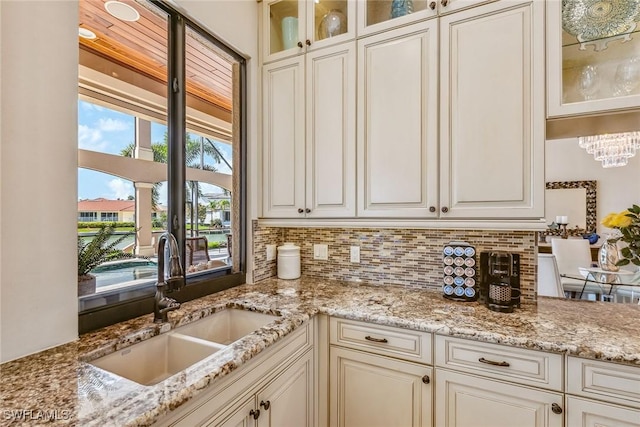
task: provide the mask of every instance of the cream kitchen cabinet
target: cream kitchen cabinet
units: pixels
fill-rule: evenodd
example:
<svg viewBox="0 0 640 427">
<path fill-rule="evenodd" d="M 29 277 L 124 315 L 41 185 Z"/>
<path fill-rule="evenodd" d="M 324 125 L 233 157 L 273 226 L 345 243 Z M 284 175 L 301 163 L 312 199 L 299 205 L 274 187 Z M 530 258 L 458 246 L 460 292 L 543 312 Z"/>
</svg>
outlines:
<svg viewBox="0 0 640 427">
<path fill-rule="evenodd" d="M 266 63 L 292 56 L 305 53 L 355 38 L 355 30 L 356 2 L 351 0 L 324 0 L 320 1 L 308 0 L 263 0 L 262 5 L 262 62 Z"/>
<path fill-rule="evenodd" d="M 355 42 L 348 42 L 269 64 L 263 67 L 263 217 L 272 218 L 326 217 L 354 217 L 355 210 Z"/>
<path fill-rule="evenodd" d="M 314 353 L 315 329 L 315 320 L 303 326 L 240 368 L 212 386 L 210 390 L 174 411 L 165 418 L 158 421 L 159 426 L 215 426 L 234 427 L 241 426 L 262 427 L 287 425 L 290 420 L 290 425 L 312 427 L 316 425 L 315 359 Z"/>
<path fill-rule="evenodd" d="M 433 421 L 432 414 L 432 368 L 425 363 L 431 363 L 431 335 L 427 333 L 369 324 L 345 319 L 331 318 L 329 322 L 330 347 L 329 354 L 329 425 L 333 427 L 342 426 L 352 427 L 365 426 L 431 426 Z"/>
<path fill-rule="evenodd" d="M 564 426 L 563 367 L 563 355 L 522 349 L 443 336 L 436 336 L 435 349 L 435 425 L 445 427 L 511 426 L 515 425 L 536 427 L 549 426 Z"/>
<path fill-rule="evenodd" d="M 414 0 L 406 3 L 411 3 L 411 13 L 403 14 L 405 5 L 401 4 L 399 10 L 394 10 L 394 0 L 363 0 L 357 2 L 358 6 L 357 14 L 358 18 L 358 24 L 357 33 L 358 37 L 364 36 L 398 27 L 440 15 L 454 12 L 463 9 L 476 6 L 483 3 L 488 3 L 494 0 Z"/>
<path fill-rule="evenodd" d="M 210 426 L 227 427 L 245 426 L 258 427 L 305 426 L 310 427 L 314 425 L 313 360 L 313 352 L 310 350 L 300 359 L 295 362 L 275 379 L 256 394 L 248 399 L 242 400 L 240 404 L 223 414 L 214 418 L 204 425 Z"/>
<path fill-rule="evenodd" d="M 579 115 L 640 108 L 640 39 L 636 25 L 636 13 L 628 9 L 637 6 L 634 2 L 620 2 L 610 3 L 616 7 L 594 7 L 583 10 L 580 2 L 547 1 L 547 59 L 548 117 L 557 117 Z M 593 18 L 602 24 L 609 20 L 609 25 L 593 25 Z M 567 7 L 566 14 L 561 9 Z M 608 2 L 601 5 L 609 6 Z"/>
<path fill-rule="evenodd" d="M 426 21 L 375 35 L 358 40 L 358 94 L 357 171 L 358 217 L 406 217 L 423 218 L 436 217 L 435 207 L 438 203 L 438 106 L 437 95 L 438 91 L 437 20 L 432 19 Z"/>
<path fill-rule="evenodd" d="M 572 357 L 568 357 L 567 382 L 567 427 L 574 427 L 628 427 L 640 425 L 640 367 Z"/>
<path fill-rule="evenodd" d="M 364 217 L 380 217 L 497 219 L 501 218 L 534 219 L 543 217 L 545 108 L 544 101 L 544 51 L 544 2 L 503 0 L 481 5 L 358 40 L 358 215 Z"/>
<path fill-rule="evenodd" d="M 443 427 L 477 427 L 481 426 L 504 427 L 514 426 L 523 427 L 563 426 L 564 418 L 562 413 L 563 395 L 559 393 L 536 389 L 447 370 L 436 368 L 435 401 L 435 425 Z"/>
</svg>

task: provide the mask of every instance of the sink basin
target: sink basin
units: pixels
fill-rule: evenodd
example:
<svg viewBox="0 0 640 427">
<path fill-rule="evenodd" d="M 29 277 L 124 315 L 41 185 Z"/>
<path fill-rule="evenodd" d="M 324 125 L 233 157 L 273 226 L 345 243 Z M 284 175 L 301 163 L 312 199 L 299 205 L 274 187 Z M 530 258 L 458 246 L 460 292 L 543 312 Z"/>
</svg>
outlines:
<svg viewBox="0 0 640 427">
<path fill-rule="evenodd" d="M 220 344 L 227 345 L 259 329 L 269 323 L 281 316 L 272 315 L 239 309 L 233 309 L 229 308 L 221 311 L 188 325 L 183 326 L 177 329 L 179 333 L 204 340 L 215 342 Z"/>
<path fill-rule="evenodd" d="M 95 366 L 143 385 L 151 385 L 156 384 L 196 363 L 222 349 L 231 343 L 255 331 L 280 317 L 272 315 L 238 309 L 225 309 L 198 321 L 181 327 L 172 332 L 167 333 L 136 344 L 91 362 Z"/>
<path fill-rule="evenodd" d="M 220 350 L 224 346 L 175 333 L 170 333 L 155 337 L 93 361 L 93 365 L 143 385 L 153 385 L 183 370 Z"/>
</svg>

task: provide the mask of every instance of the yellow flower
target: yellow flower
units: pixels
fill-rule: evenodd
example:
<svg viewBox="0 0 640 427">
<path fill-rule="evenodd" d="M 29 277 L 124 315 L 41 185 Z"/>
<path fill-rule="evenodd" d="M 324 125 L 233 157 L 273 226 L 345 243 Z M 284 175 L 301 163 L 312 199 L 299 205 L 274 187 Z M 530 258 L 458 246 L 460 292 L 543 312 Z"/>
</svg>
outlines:
<svg viewBox="0 0 640 427">
<path fill-rule="evenodd" d="M 604 226 L 611 228 L 623 228 L 627 227 L 632 224 L 632 219 L 626 215 L 630 213 L 628 210 L 626 210 L 619 213 L 611 213 L 606 216 L 601 222 Z"/>
</svg>

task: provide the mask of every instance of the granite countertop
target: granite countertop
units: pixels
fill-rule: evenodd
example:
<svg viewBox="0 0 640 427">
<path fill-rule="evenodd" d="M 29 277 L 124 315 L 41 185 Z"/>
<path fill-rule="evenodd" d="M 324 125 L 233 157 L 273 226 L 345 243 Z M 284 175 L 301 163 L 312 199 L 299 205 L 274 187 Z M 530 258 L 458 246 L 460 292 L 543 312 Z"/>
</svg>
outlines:
<svg viewBox="0 0 640 427">
<path fill-rule="evenodd" d="M 191 399 L 213 382 L 231 372 L 318 313 L 488 342 L 504 344 L 640 366 L 640 336 L 636 328 L 640 320 L 640 306 L 632 305 L 539 298 L 537 305 L 527 305 L 511 314 L 492 312 L 479 303 L 461 303 L 445 300 L 439 292 L 403 288 L 374 286 L 312 278 L 303 278 L 298 280 L 269 279 L 257 284 L 241 286 L 183 304 L 180 309 L 169 314 L 171 324 L 155 325 L 150 315 L 117 324 L 83 335 L 74 342 L 0 365 L 0 425 L 29 425 L 55 418 L 55 425 L 109 426 L 149 425 L 171 410 Z M 86 362 L 226 308 L 234 307 L 282 315 L 282 319 L 271 323 L 180 373 L 154 386 L 142 386 L 94 367 Z"/>
</svg>

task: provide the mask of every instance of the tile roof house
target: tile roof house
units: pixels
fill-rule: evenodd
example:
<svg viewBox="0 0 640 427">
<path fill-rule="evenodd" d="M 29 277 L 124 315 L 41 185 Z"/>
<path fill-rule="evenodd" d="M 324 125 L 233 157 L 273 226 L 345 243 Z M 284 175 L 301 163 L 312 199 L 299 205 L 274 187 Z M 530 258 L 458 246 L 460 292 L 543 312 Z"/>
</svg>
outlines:
<svg viewBox="0 0 640 427">
<path fill-rule="evenodd" d="M 99 221 L 135 222 L 135 200 L 112 200 L 103 198 L 78 200 L 78 221 L 86 221 L 84 222 Z M 158 206 L 156 210 L 151 214 L 154 219 L 158 213 L 167 211 L 165 206 Z"/>
</svg>

